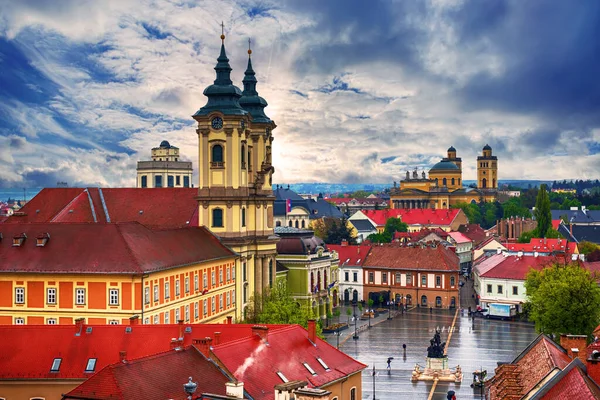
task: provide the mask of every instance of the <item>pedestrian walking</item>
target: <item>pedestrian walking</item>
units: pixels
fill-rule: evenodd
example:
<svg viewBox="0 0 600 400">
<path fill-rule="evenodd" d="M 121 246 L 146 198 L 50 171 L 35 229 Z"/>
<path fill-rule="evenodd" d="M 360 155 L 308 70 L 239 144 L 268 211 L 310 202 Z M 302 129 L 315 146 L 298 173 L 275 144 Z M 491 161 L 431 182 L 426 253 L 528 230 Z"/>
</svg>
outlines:
<svg viewBox="0 0 600 400">
<path fill-rule="evenodd" d="M 390 370 L 391 370 L 391 362 L 393 359 L 393 357 L 388 357 L 387 362 L 387 369 Z"/>
</svg>

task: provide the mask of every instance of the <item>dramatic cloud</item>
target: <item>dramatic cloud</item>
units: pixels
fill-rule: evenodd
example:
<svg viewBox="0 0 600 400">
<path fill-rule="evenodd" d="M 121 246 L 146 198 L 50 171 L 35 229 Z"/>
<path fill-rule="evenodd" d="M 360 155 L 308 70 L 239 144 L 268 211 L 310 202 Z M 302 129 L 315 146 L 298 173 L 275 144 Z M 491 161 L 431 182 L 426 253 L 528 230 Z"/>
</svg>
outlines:
<svg viewBox="0 0 600 400">
<path fill-rule="evenodd" d="M 475 179 L 475 158 L 487 142 L 499 158 L 500 179 L 597 178 L 600 162 L 600 79 L 600 4 L 594 0 L 576 2 L 503 0 L 493 1 L 459 0 L 372 1 L 352 0 L 253 1 L 241 0 L 215 1 L 104 1 L 66 0 L 58 2 L 0 0 L 0 157 L 0 187 L 54 186 L 58 180 L 74 185 L 134 186 L 136 161 L 149 158 L 150 149 L 165 139 L 180 148 L 184 159 L 193 161 L 197 177 L 197 140 L 191 115 L 206 102 L 202 90 L 213 81 L 222 20 L 226 27 L 226 45 L 236 83 L 240 86 L 246 62 L 247 38 L 253 38 L 253 60 L 260 94 L 270 103 L 266 113 L 277 122 L 273 155 L 276 172 L 274 182 L 358 182 L 391 183 L 402 178 L 407 169 L 428 169 L 452 144 L 463 159 L 464 179 Z"/>
</svg>

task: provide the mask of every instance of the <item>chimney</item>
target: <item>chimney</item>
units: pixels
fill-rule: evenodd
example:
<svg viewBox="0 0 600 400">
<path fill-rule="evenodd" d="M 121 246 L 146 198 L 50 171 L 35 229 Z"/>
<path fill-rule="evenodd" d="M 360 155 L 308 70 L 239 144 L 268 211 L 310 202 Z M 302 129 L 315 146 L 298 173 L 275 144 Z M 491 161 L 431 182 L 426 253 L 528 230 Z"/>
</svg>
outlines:
<svg viewBox="0 0 600 400">
<path fill-rule="evenodd" d="M 600 351 L 594 349 L 590 354 L 587 360 L 587 370 L 588 376 L 596 382 L 600 382 Z"/>
<path fill-rule="evenodd" d="M 315 388 L 311 388 L 305 387 L 307 388 L 302 388 L 298 389 L 294 392 L 295 400 L 329 400 L 330 398 L 331 392 L 323 389 Z"/>
<path fill-rule="evenodd" d="M 578 259 L 578 255 L 576 254 L 572 254 L 571 257 L 572 261 L 576 261 Z"/>
<path fill-rule="evenodd" d="M 127 358 L 126 360 L 127 354 L 127 352 L 125 351 L 120 351 L 119 354 L 120 358 L 120 362 L 125 363 L 127 363 Z"/>
<path fill-rule="evenodd" d="M 230 382 L 226 382 L 226 396 L 238 399 L 243 399 L 244 397 L 244 386 L 243 382 L 236 382 L 238 383 Z"/>
<path fill-rule="evenodd" d="M 534 251 L 534 255 L 533 253 L 534 257 L 538 257 L 538 252 L 536 251 Z"/>
<path fill-rule="evenodd" d="M 307 381 L 291 381 L 274 386 L 274 400 L 295 400 L 294 391 L 304 388 L 309 385 Z"/>
<path fill-rule="evenodd" d="M 210 358 L 210 347 L 212 340 L 209 336 L 205 338 L 201 339 L 195 339 L 194 338 L 193 343 L 198 350 L 207 358 Z"/>
<path fill-rule="evenodd" d="M 232 316 L 227 316 L 227 324 L 232 324 Z"/>
<path fill-rule="evenodd" d="M 170 349 L 173 350 L 180 350 L 182 347 L 183 343 L 183 339 L 181 338 L 172 338 L 170 344 Z"/>
<path fill-rule="evenodd" d="M 316 321 L 314 320 L 308 320 L 308 336 L 309 340 L 313 343 L 316 343 Z"/>
<path fill-rule="evenodd" d="M 184 334 L 183 336 L 184 331 L 183 320 L 178 320 L 179 332 L 179 338 L 183 338 Z"/>
<path fill-rule="evenodd" d="M 569 222 L 569 229 L 571 237 L 573 236 L 572 226 L 572 222 Z"/>
<path fill-rule="evenodd" d="M 357 246 L 357 254 L 360 254 L 360 246 L 361 245 Z"/>
<path fill-rule="evenodd" d="M 139 325 L 139 316 L 137 315 L 135 315 L 129 318 L 129 324 L 133 326 L 134 325 Z"/>
<path fill-rule="evenodd" d="M 258 336 L 258 337 L 266 342 L 268 342 L 268 327 L 266 326 L 254 325 L 251 329 L 252 336 Z"/>
<path fill-rule="evenodd" d="M 75 336 L 80 336 L 85 326 L 85 318 L 78 318 L 76 319 L 75 320 L 76 332 Z"/>
<path fill-rule="evenodd" d="M 221 334 L 221 332 L 214 332 L 214 344 L 215 346 L 220 344 L 221 338 L 220 340 Z"/>
<path fill-rule="evenodd" d="M 587 335 L 571 335 L 561 334 L 560 339 L 560 345 L 567 351 L 567 355 L 572 359 L 578 358 L 584 363 L 586 363 L 586 356 L 585 352 L 587 343 Z"/>
<path fill-rule="evenodd" d="M 499 246 L 497 249 L 497 254 L 501 254 L 502 252 L 502 250 Z"/>
</svg>

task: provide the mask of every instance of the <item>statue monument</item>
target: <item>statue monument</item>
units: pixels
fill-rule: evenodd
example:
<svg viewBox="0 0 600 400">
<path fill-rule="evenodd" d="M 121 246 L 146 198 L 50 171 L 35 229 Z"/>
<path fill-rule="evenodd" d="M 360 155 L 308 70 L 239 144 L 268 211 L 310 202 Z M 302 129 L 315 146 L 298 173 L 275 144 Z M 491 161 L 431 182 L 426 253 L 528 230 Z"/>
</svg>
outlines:
<svg viewBox="0 0 600 400">
<path fill-rule="evenodd" d="M 462 382 L 462 371 L 460 365 L 452 370 L 448 367 L 448 357 L 445 353 L 445 349 L 446 343 L 441 341 L 440 331 L 437 328 L 433 337 L 430 341 L 430 345 L 427 349 L 426 366 L 423 368 L 417 364 L 416 364 L 412 374 L 411 381 L 446 381 L 459 383 Z"/>
</svg>

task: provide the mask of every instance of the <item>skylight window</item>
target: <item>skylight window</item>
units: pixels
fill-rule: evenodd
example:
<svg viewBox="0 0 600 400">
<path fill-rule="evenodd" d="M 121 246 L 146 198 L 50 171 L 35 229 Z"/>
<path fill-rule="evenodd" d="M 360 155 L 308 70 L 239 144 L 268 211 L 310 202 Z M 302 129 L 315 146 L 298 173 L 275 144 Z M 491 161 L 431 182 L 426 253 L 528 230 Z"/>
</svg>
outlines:
<svg viewBox="0 0 600 400">
<path fill-rule="evenodd" d="M 312 369 L 308 363 L 304 362 L 303 364 L 306 369 L 314 376 L 315 375 L 317 375 L 315 371 Z"/>
<path fill-rule="evenodd" d="M 50 372 L 59 372 L 60 367 L 62 359 L 60 358 L 55 358 L 52 363 L 51 369 Z"/>
<path fill-rule="evenodd" d="M 86 367 L 85 372 L 94 372 L 96 364 L 97 359 L 95 358 L 89 358 Z"/>
<path fill-rule="evenodd" d="M 317 360 L 326 371 L 330 370 L 330 369 L 324 361 L 319 357 L 317 357 Z"/>
<path fill-rule="evenodd" d="M 281 380 L 285 383 L 289 382 L 289 381 L 282 372 L 278 371 L 277 374 Z"/>
</svg>

